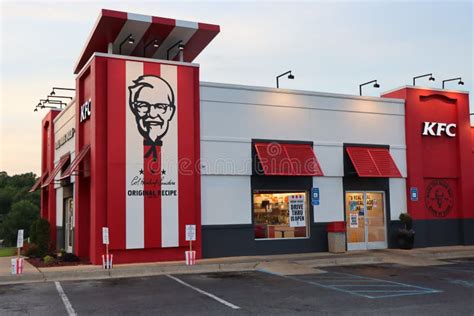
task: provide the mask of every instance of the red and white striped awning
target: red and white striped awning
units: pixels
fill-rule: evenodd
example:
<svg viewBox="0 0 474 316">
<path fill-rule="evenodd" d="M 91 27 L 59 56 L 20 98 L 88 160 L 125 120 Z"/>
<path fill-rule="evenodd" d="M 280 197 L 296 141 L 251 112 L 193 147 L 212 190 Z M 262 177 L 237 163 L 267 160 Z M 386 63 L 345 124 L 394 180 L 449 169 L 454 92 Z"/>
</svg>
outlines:
<svg viewBox="0 0 474 316">
<path fill-rule="evenodd" d="M 183 52 L 185 62 L 192 62 L 220 31 L 220 27 L 216 25 L 157 17 L 103 9 L 94 27 L 74 68 L 74 74 L 77 74 L 95 52 L 108 53 L 108 43 L 113 43 L 113 53 L 118 54 L 120 45 L 131 33 L 134 40 L 133 44 L 125 43 L 122 47 L 121 55 L 163 59 L 167 59 L 167 50 L 179 41 L 186 46 Z M 178 48 L 175 47 L 170 53 L 170 60 L 177 60 Z M 154 40 L 158 41 L 160 47 L 156 48 L 149 44 L 144 55 L 144 46 Z"/>
</svg>

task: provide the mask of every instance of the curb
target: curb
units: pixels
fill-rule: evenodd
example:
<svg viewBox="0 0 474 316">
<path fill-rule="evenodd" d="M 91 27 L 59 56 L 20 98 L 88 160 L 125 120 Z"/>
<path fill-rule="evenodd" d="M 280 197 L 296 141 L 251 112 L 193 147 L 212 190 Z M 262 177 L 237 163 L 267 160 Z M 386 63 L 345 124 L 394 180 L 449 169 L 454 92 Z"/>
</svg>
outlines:
<svg viewBox="0 0 474 316">
<path fill-rule="evenodd" d="M 356 265 L 373 264 L 383 263 L 383 260 L 377 257 L 373 256 L 367 256 L 363 257 L 357 257 L 343 258 L 345 257 L 337 258 L 316 259 L 296 261 L 295 262 L 302 264 L 307 265 L 314 268 L 326 267 L 339 266 Z"/>
<path fill-rule="evenodd" d="M 96 280 L 122 278 L 143 277 L 171 274 L 191 274 L 221 272 L 231 272 L 254 271 L 258 263 L 253 262 L 249 263 L 210 264 L 188 266 L 153 266 L 143 267 L 139 269 L 135 269 L 117 267 L 112 270 L 97 269 L 85 271 L 55 271 L 49 272 L 44 270 L 38 274 L 16 275 L 6 276 L 0 277 L 0 285 L 29 283 L 40 282 L 65 281 L 90 280 Z"/>
<path fill-rule="evenodd" d="M 366 254 L 361 254 L 334 256 L 330 256 L 307 258 L 298 258 L 284 257 L 271 259 L 257 258 L 253 261 L 221 263 L 215 262 L 205 262 L 191 266 L 187 266 L 183 264 L 165 264 L 138 266 L 117 266 L 112 270 L 104 270 L 99 266 L 81 270 L 48 271 L 48 268 L 44 269 L 38 269 L 36 274 L 31 273 L 20 275 L 14 275 L 0 276 L 0 285 L 58 281 L 98 280 L 120 278 L 144 277 L 171 274 L 190 274 L 224 272 L 258 271 L 260 266 L 270 263 L 277 264 L 295 264 L 315 269 L 319 268 L 339 266 L 393 263 L 404 265 L 403 261 L 411 258 L 415 258 L 419 260 L 430 260 L 432 266 L 437 259 L 441 265 L 450 263 L 441 261 L 443 260 L 462 258 L 474 258 L 474 250 L 468 249 L 453 251 L 412 252 L 408 251 L 404 252 L 397 251 Z"/>
</svg>

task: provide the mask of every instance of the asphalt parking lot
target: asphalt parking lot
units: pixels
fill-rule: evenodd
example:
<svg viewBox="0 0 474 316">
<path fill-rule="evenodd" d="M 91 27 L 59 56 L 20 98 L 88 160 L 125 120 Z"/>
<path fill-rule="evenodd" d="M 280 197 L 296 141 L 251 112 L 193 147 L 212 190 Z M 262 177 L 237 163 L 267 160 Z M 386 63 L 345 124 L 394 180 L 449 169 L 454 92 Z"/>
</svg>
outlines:
<svg viewBox="0 0 474 316">
<path fill-rule="evenodd" d="M 399 315 L 413 314 L 420 315 L 474 315 L 474 261 L 470 259 L 450 260 L 450 265 L 416 268 L 390 264 L 335 267 L 324 269 L 327 273 L 286 276 L 272 274 L 264 271 L 171 275 L 137 278 L 33 283 L 0 286 L 0 315 L 29 314 L 35 315 L 100 314 L 232 314 L 361 314 L 378 315 L 382 314 Z"/>
</svg>

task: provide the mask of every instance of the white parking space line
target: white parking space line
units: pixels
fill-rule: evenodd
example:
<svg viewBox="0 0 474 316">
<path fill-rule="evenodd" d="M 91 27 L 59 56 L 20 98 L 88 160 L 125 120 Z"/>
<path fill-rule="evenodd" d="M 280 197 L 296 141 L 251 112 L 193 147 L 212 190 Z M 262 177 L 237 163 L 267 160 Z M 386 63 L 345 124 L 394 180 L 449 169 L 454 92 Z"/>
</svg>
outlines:
<svg viewBox="0 0 474 316">
<path fill-rule="evenodd" d="M 207 292 L 191 285 L 171 275 L 165 275 L 168 277 L 183 285 L 192 289 L 215 300 L 224 305 L 233 309 L 240 309 L 240 307 L 233 304 L 210 293 Z"/>
<path fill-rule="evenodd" d="M 56 281 L 54 282 L 57 290 L 64 304 L 66 309 L 69 316 L 73 316 L 77 315 L 63 289 L 61 285 L 58 281 Z"/>
</svg>

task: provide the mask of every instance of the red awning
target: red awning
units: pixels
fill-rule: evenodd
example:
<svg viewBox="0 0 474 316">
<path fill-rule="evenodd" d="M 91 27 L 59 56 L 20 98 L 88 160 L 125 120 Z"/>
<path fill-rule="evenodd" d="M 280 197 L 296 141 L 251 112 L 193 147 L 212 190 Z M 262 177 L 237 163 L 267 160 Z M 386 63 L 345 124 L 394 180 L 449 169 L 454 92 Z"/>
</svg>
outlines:
<svg viewBox="0 0 474 316">
<path fill-rule="evenodd" d="M 72 174 L 76 169 L 79 165 L 80 163 L 85 157 L 90 150 L 90 145 L 86 145 L 82 149 L 64 172 L 60 178 L 62 180 L 71 176 Z"/>
<path fill-rule="evenodd" d="M 38 188 L 44 181 L 47 177 L 48 175 L 48 171 L 44 172 L 42 176 L 39 177 L 39 178 L 32 187 L 29 191 L 29 192 L 33 192 L 37 190 Z"/>
<path fill-rule="evenodd" d="M 67 162 L 70 160 L 70 154 L 68 153 L 60 158 L 60 161 L 58 162 L 53 170 L 46 180 L 42 183 L 42 188 L 47 186 L 53 181 L 56 176 Z"/>
<path fill-rule="evenodd" d="M 347 147 L 346 150 L 356 170 L 357 174 L 361 177 L 376 177 L 397 178 L 401 178 L 402 176 L 393 159 L 388 149 L 382 148 L 356 147 Z"/>
<path fill-rule="evenodd" d="M 275 143 L 256 143 L 255 148 L 261 165 L 265 175 L 305 176 L 323 176 L 323 172 L 315 155 L 312 146 L 307 144 L 285 144 Z"/>
</svg>

